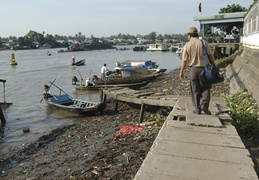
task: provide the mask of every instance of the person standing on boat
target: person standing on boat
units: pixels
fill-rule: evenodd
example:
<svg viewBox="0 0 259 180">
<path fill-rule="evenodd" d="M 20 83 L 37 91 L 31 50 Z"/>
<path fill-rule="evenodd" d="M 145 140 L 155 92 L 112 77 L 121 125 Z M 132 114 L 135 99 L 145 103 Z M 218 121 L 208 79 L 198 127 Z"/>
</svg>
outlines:
<svg viewBox="0 0 259 180">
<path fill-rule="evenodd" d="M 89 78 L 88 76 L 85 82 L 85 86 L 94 86 L 95 84 L 90 80 L 90 76 Z"/>
<path fill-rule="evenodd" d="M 208 115 L 211 115 L 211 113 L 208 108 L 209 108 L 210 98 L 210 93 L 211 85 L 207 84 L 205 84 L 202 80 L 200 75 L 206 65 L 204 62 L 202 50 L 202 43 L 198 36 L 198 31 L 196 27 L 191 27 L 188 31 L 188 38 L 189 42 L 185 45 L 182 51 L 182 63 L 180 73 L 180 79 L 183 79 L 184 75 L 184 70 L 187 64 L 188 63 L 189 63 L 190 69 L 190 86 L 192 101 L 192 103 L 195 109 L 192 113 L 201 114 L 201 111 Z M 204 41 L 204 43 L 208 58 L 210 63 L 215 65 L 216 66 L 214 57 L 209 46 L 207 41 Z"/>
<path fill-rule="evenodd" d="M 108 71 L 107 67 L 106 69 L 106 65 L 105 63 L 101 69 L 101 78 L 102 80 L 106 80 L 106 74 Z"/>
</svg>

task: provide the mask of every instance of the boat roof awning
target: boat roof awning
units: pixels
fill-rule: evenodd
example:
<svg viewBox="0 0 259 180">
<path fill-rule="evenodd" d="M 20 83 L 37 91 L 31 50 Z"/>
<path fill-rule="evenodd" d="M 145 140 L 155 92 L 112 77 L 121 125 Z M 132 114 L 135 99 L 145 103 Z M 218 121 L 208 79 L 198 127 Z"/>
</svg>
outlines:
<svg viewBox="0 0 259 180">
<path fill-rule="evenodd" d="M 215 24 L 215 25 L 231 23 L 238 23 L 236 24 L 242 23 L 244 22 L 245 14 L 248 12 L 237 12 L 233 13 L 224 13 L 208 15 L 204 15 L 196 16 L 194 17 L 194 21 L 200 21 L 200 24 Z"/>
</svg>

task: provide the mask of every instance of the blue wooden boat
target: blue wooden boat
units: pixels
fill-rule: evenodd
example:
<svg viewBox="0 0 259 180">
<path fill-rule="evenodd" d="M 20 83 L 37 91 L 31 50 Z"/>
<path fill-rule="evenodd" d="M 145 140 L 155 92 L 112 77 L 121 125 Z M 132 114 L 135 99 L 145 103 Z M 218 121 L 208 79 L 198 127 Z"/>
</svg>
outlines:
<svg viewBox="0 0 259 180">
<path fill-rule="evenodd" d="M 64 95 L 54 96 L 47 98 L 45 96 L 46 103 L 51 106 L 55 108 L 71 112 L 72 113 L 81 114 L 79 115 L 95 114 L 103 111 L 106 105 L 105 103 L 100 103 L 87 101 L 75 99 L 71 98 L 68 94 L 62 94 Z"/>
<path fill-rule="evenodd" d="M 60 89 L 60 91 L 64 92 L 64 94 L 58 95 L 53 95 L 48 92 L 50 92 L 49 89 L 50 87 L 46 85 L 44 85 L 46 93 L 43 94 L 44 97 L 43 97 L 48 105 L 53 107 L 59 109 L 69 112 L 78 114 L 82 115 L 86 115 L 95 114 L 99 112 L 101 112 L 105 109 L 106 105 L 105 103 L 100 103 L 87 101 L 83 100 L 75 99 L 66 93 L 61 89 L 51 82 L 52 84 L 50 85 L 53 85 Z"/>
</svg>

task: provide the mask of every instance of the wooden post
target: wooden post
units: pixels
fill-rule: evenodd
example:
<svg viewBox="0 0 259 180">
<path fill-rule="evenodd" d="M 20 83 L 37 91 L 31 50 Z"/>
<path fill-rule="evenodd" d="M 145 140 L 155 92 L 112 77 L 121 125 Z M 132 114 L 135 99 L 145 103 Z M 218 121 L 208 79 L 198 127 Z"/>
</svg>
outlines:
<svg viewBox="0 0 259 180">
<path fill-rule="evenodd" d="M 143 118 L 145 105 L 143 102 L 141 105 L 141 107 L 139 119 L 139 123 L 142 123 L 143 122 Z"/>
<path fill-rule="evenodd" d="M 0 115 L 1 123 L 1 127 L 4 127 L 6 124 L 6 120 L 1 107 L 0 108 Z"/>
<path fill-rule="evenodd" d="M 100 94 L 100 100 L 101 102 L 105 102 L 106 100 L 106 94 L 103 93 L 103 88 L 102 88 L 99 90 Z"/>
<path fill-rule="evenodd" d="M 100 97 L 100 102 L 103 102 L 103 90 L 101 89 L 99 89 Z"/>
<path fill-rule="evenodd" d="M 107 95 L 105 94 L 104 93 L 103 102 L 106 102 Z"/>
<path fill-rule="evenodd" d="M 115 111 L 119 110 L 118 109 L 118 100 L 116 98 L 115 103 Z"/>
</svg>

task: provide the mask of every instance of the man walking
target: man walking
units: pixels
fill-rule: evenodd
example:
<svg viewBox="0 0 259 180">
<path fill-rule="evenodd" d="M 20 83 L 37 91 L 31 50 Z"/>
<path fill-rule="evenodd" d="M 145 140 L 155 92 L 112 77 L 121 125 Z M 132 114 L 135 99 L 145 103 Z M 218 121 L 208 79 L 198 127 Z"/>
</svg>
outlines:
<svg viewBox="0 0 259 180">
<path fill-rule="evenodd" d="M 193 27 L 191 27 L 188 31 L 188 38 L 189 42 L 184 46 L 182 54 L 182 63 L 180 73 L 180 79 L 184 79 L 184 70 L 187 64 L 189 63 L 190 69 L 190 86 L 192 101 L 193 105 L 195 109 L 194 109 L 193 113 L 201 114 L 201 111 L 208 115 L 211 115 L 211 112 L 209 110 L 210 97 L 210 93 L 211 85 L 207 84 L 204 83 L 201 78 L 200 74 L 206 65 L 204 62 L 202 50 L 203 46 L 201 41 L 198 37 L 198 32 L 197 28 Z M 204 41 L 204 46 L 206 51 L 207 57 L 207 63 L 210 63 L 215 65 L 216 66 L 214 57 L 208 44 L 207 41 Z"/>
</svg>

